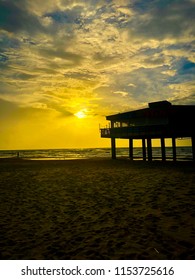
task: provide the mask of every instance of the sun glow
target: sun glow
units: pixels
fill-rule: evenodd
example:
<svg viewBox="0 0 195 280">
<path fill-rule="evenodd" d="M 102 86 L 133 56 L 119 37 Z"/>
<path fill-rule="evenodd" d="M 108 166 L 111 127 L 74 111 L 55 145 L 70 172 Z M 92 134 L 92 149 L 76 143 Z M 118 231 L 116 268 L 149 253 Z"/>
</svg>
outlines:
<svg viewBox="0 0 195 280">
<path fill-rule="evenodd" d="M 77 118 L 81 119 L 86 117 L 86 110 L 82 110 L 74 114 Z"/>
</svg>

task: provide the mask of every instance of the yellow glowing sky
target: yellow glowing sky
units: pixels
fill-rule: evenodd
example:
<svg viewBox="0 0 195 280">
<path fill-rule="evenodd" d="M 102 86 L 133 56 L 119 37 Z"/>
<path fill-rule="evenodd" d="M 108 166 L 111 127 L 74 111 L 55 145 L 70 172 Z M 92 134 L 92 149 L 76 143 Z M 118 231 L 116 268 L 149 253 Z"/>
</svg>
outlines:
<svg viewBox="0 0 195 280">
<path fill-rule="evenodd" d="M 0 2 L 0 133 L 0 149 L 71 148 L 98 147 L 107 147 L 111 145 L 109 139 L 100 139 L 99 127 L 107 124 L 104 116 L 145 107 L 150 102 L 167 99 L 174 104 L 195 104 L 194 96 L 195 90 L 194 78 L 195 74 L 195 61 L 193 47 L 195 41 L 194 10 L 194 0 L 176 1 L 114 0 L 99 1 L 93 0 L 60 0 L 54 1 L 26 0 L 14 1 L 9 0 Z M 189 140 L 179 140 L 179 145 L 189 144 Z M 117 141 L 118 145 L 126 146 L 126 141 Z"/>
</svg>

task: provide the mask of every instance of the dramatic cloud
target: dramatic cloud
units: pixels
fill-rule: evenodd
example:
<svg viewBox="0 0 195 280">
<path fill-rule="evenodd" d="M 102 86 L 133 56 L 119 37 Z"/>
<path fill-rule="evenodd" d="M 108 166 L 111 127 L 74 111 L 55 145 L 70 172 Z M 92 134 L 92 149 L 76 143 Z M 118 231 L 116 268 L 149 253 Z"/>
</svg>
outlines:
<svg viewBox="0 0 195 280">
<path fill-rule="evenodd" d="M 90 121 L 94 121 L 94 125 L 87 123 L 89 130 L 96 131 L 97 122 L 102 122 L 104 116 L 110 114 L 146 106 L 148 102 L 166 99 L 175 104 L 195 104 L 195 86 L 194 82 L 195 70 L 194 48 L 195 38 L 195 23 L 194 19 L 195 9 L 195 2 L 191 0 L 109 0 L 105 1 L 89 0 L 59 0 L 55 1 L 23 0 L 14 1 L 8 0 L 0 0 L 0 64 L 1 78 L 0 97 L 1 101 L 0 106 L 3 107 L 2 102 L 7 102 L 3 110 L 5 114 L 10 111 L 11 106 L 17 107 L 19 113 L 14 117 L 21 122 L 29 118 L 30 124 L 33 120 L 26 112 L 44 119 L 44 115 L 53 119 L 51 127 L 63 122 L 70 128 L 71 120 L 78 111 L 86 109 Z M 11 116 L 7 115 L 7 120 L 11 121 Z M 1 113 L 0 118 L 6 120 Z M 37 133 L 41 130 L 39 126 Z"/>
<path fill-rule="evenodd" d="M 31 33 L 31 34 L 38 31 L 43 30 L 43 28 L 39 21 L 39 17 L 38 19 L 33 13 L 29 13 L 25 8 L 23 1 L 11 1 L 7 0 L 9 1 L 1 1 L 0 4 L 0 27 L 5 30 L 9 32 L 23 32 L 25 31 Z"/>
</svg>

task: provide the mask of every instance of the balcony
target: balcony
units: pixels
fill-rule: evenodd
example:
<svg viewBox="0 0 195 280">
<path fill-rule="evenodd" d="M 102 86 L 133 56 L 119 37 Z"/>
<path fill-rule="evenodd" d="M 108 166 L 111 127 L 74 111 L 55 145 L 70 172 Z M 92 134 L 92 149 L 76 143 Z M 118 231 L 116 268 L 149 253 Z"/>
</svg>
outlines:
<svg viewBox="0 0 195 280">
<path fill-rule="evenodd" d="M 153 138 L 158 138 L 164 136 L 169 137 L 171 133 L 171 130 L 169 126 L 167 125 L 151 125 L 149 126 L 136 126 L 126 127 L 106 128 L 102 128 L 100 129 L 101 137 L 104 138 L 120 138 L 127 139 L 131 138 L 138 139 L 150 137 Z"/>
</svg>

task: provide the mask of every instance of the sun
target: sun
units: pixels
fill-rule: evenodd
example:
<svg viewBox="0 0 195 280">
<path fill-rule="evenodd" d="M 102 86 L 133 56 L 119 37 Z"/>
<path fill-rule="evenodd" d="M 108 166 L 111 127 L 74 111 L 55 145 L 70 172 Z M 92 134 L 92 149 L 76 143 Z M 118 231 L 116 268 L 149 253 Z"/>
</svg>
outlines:
<svg viewBox="0 0 195 280">
<path fill-rule="evenodd" d="M 86 112 L 85 114 L 86 110 L 82 110 L 74 114 L 77 118 L 81 119 L 86 117 Z"/>
</svg>

